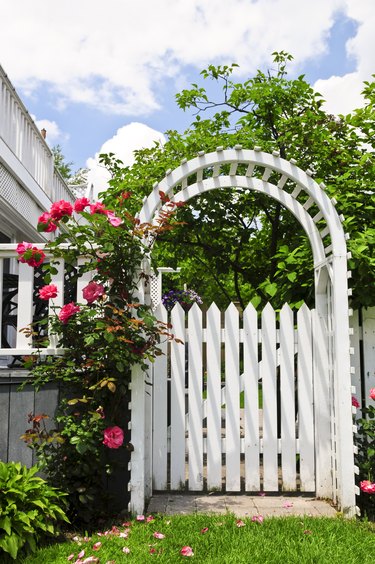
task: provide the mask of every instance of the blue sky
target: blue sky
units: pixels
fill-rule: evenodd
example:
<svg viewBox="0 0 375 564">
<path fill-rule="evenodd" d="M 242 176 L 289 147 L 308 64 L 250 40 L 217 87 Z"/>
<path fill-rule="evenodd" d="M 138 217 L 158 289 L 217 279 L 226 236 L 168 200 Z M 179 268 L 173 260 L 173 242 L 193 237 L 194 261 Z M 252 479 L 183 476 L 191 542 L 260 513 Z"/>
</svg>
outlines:
<svg viewBox="0 0 375 564">
<path fill-rule="evenodd" d="M 50 145 L 61 144 L 66 160 L 74 162 L 74 168 L 87 166 L 95 168 L 95 155 L 102 150 L 103 143 L 127 162 L 136 146 L 146 145 L 169 129 L 184 130 L 190 123 L 191 115 L 178 109 L 174 100 L 176 92 L 199 80 L 199 71 L 209 63 L 220 64 L 235 62 L 240 63 L 239 80 L 271 65 L 271 51 L 284 49 L 295 57 L 290 76 L 302 74 L 327 98 L 327 110 L 336 113 L 346 113 L 361 104 L 360 92 L 364 80 L 368 80 L 375 71 L 372 55 L 375 51 L 375 13 L 374 0 L 236 0 L 139 0 L 135 3 L 128 0 L 107 0 L 105 5 L 97 0 L 66 0 L 58 2 L 51 0 L 14 0 L 1 8 L 0 62 L 38 125 L 47 129 L 47 140 Z"/>
</svg>

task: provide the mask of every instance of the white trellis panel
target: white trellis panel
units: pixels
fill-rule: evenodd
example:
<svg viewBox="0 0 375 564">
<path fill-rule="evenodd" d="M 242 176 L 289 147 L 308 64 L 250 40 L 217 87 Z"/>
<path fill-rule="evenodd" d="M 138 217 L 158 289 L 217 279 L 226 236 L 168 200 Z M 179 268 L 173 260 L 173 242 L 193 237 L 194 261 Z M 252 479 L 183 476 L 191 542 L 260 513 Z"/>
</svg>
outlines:
<svg viewBox="0 0 375 564">
<path fill-rule="evenodd" d="M 260 470 L 259 465 L 260 461 L 259 456 L 260 452 L 259 435 L 259 410 L 258 387 L 259 374 L 258 355 L 258 320 L 257 313 L 252 304 L 249 304 L 244 312 L 243 326 L 244 342 L 244 372 L 243 376 L 244 388 L 244 443 L 245 465 L 245 491 L 260 491 Z"/>
<path fill-rule="evenodd" d="M 263 487 L 264 491 L 278 491 L 278 448 L 277 425 L 277 390 L 276 386 L 277 382 L 276 375 L 276 336 L 275 313 L 271 305 L 267 304 L 262 313 L 262 326 L 261 330 L 262 348 L 262 359 L 260 375 L 262 380 L 263 400 Z"/>
<path fill-rule="evenodd" d="M 226 491 L 240 491 L 240 452 L 241 448 L 240 439 L 240 387 L 239 383 L 240 379 L 239 366 L 239 316 L 238 311 L 234 304 L 230 304 L 225 313 L 225 413 L 226 477 Z"/>
<path fill-rule="evenodd" d="M 191 308 L 188 314 L 188 356 L 189 360 L 188 371 L 189 384 L 188 391 L 188 435 L 189 489 L 195 491 L 203 490 L 203 436 L 202 423 L 203 417 L 202 390 L 203 378 L 202 355 L 202 313 L 198 305 L 194 304 Z"/>
<path fill-rule="evenodd" d="M 159 348 L 162 354 L 156 357 L 153 366 L 153 470 L 153 487 L 157 490 L 165 490 L 167 486 L 167 428 L 168 400 L 168 342 L 165 340 L 160 343 Z M 154 313 L 156 318 L 166 324 L 168 319 L 167 309 L 160 303 Z M 180 345 L 181 349 L 184 346 Z"/>
<path fill-rule="evenodd" d="M 216 305 L 212 304 L 207 312 L 207 436 L 206 440 L 207 460 L 207 486 L 208 490 L 217 489 L 221 488 L 222 479 L 221 442 L 221 315 L 220 311 Z"/>
<path fill-rule="evenodd" d="M 314 411 L 313 371 L 312 342 L 311 313 L 305 304 L 300 309 L 297 314 L 298 348 L 298 364 L 297 368 L 298 378 L 298 417 L 299 439 L 300 465 L 300 487 L 301 491 L 315 491 L 315 449 L 314 426 Z"/>
<path fill-rule="evenodd" d="M 294 330 L 293 313 L 288 304 L 284 304 L 280 312 L 280 393 L 281 399 L 280 403 L 281 415 L 281 452 L 282 474 L 282 488 L 286 491 L 294 491 L 296 488 L 296 425 L 295 402 L 295 379 L 294 356 Z"/>
<path fill-rule="evenodd" d="M 171 345 L 171 432 L 170 459 L 170 481 L 171 489 L 180 489 L 185 483 L 185 348 L 184 344 L 177 343 L 172 340 Z M 176 304 L 171 313 L 171 321 L 174 333 L 180 339 L 185 341 L 185 315 L 183 310 L 179 304 Z"/>
</svg>

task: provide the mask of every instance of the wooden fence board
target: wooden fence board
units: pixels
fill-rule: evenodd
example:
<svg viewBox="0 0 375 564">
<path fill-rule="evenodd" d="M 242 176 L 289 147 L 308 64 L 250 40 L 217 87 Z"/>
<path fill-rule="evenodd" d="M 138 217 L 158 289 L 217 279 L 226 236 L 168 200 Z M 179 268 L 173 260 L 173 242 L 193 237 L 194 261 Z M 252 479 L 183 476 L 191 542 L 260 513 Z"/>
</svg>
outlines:
<svg viewBox="0 0 375 564">
<path fill-rule="evenodd" d="M 195 491 L 203 490 L 203 437 L 202 424 L 203 416 L 202 391 L 203 379 L 202 356 L 202 313 L 198 305 L 194 304 L 190 309 L 188 316 L 188 356 L 189 360 L 188 371 L 189 376 L 188 397 L 188 450 L 189 472 L 189 489 Z"/>
<path fill-rule="evenodd" d="M 226 462 L 226 491 L 240 491 L 240 411 L 239 360 L 239 314 L 234 304 L 230 304 L 225 313 L 225 412 Z"/>
</svg>

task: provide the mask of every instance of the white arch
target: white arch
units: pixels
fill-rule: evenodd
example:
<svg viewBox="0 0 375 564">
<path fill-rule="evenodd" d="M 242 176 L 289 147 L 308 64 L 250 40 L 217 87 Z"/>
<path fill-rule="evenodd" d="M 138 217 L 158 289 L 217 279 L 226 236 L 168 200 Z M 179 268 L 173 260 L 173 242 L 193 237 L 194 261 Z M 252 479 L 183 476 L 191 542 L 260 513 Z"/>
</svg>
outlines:
<svg viewBox="0 0 375 564">
<path fill-rule="evenodd" d="M 237 146 L 233 149 L 224 150 L 220 148 L 209 154 L 201 153 L 190 161 L 185 160 L 174 171 L 168 170 L 164 179 L 154 184 L 152 192 L 143 202 L 143 206 L 138 216 L 142 223 L 155 223 L 163 206 L 159 192 L 164 192 L 173 201 L 185 201 L 211 190 L 232 187 L 236 189 L 249 189 L 268 195 L 279 202 L 294 214 L 307 234 L 313 251 L 315 276 L 316 332 L 320 331 L 324 337 L 323 350 L 318 344 L 314 351 L 317 384 L 315 388 L 316 424 L 316 457 L 317 495 L 321 497 L 329 497 L 336 501 L 343 512 L 350 516 L 355 515 L 355 494 L 351 403 L 349 319 L 348 314 L 347 257 L 346 240 L 341 221 L 334 204 L 324 191 L 325 186 L 314 181 L 311 171 L 302 171 L 295 162 L 282 159 L 277 152 L 271 154 L 263 152 L 256 146 L 252 151 Z M 325 364 L 323 357 L 328 359 L 326 371 L 318 370 Z"/>
</svg>

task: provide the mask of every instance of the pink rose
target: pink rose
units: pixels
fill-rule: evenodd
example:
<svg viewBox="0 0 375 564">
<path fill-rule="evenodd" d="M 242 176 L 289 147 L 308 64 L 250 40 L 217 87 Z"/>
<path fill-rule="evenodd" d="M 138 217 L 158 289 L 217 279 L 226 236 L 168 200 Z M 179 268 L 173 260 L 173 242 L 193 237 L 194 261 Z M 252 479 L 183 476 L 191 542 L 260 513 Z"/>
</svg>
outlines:
<svg viewBox="0 0 375 564">
<path fill-rule="evenodd" d="M 59 318 L 62 323 L 65 324 L 69 321 L 70 317 L 71 317 L 79 311 L 80 311 L 80 307 L 79 306 L 74 304 L 74 302 L 71 302 L 71 303 L 64 305 L 61 309 L 58 315 Z"/>
<path fill-rule="evenodd" d="M 183 546 L 181 550 L 180 549 L 180 554 L 183 556 L 190 557 L 194 556 L 194 554 L 193 549 L 189 546 Z"/>
<path fill-rule="evenodd" d="M 109 222 L 112 226 L 117 227 L 123 223 L 123 220 L 116 216 L 115 215 L 113 212 L 109 211 L 108 211 L 106 215 L 107 215 L 108 219 Z"/>
<path fill-rule="evenodd" d="M 94 281 L 90 281 L 86 287 L 84 287 L 82 291 L 83 297 L 90 304 L 94 302 L 97 299 L 104 294 L 105 290 L 103 285 L 99 284 Z"/>
<path fill-rule="evenodd" d="M 39 218 L 37 228 L 39 232 L 52 232 L 56 231 L 57 227 L 57 225 L 53 220 L 51 216 L 48 212 L 44 212 Z"/>
<path fill-rule="evenodd" d="M 93 214 L 102 214 L 106 215 L 107 211 L 105 208 L 104 204 L 100 202 L 94 202 L 96 203 L 90 204 L 90 213 Z"/>
<path fill-rule="evenodd" d="M 48 300 L 57 296 L 57 289 L 56 285 L 52 284 L 42 287 L 39 291 L 39 297 L 44 300 Z"/>
<path fill-rule="evenodd" d="M 364 492 L 370 494 L 375 494 L 375 483 L 371 483 L 369 480 L 365 480 L 360 482 L 360 489 Z"/>
<path fill-rule="evenodd" d="M 71 216 L 73 212 L 73 207 L 71 203 L 63 200 L 59 200 L 61 201 L 55 202 L 53 203 L 51 207 L 50 214 L 52 218 L 53 219 L 59 221 L 62 217 L 67 216 Z"/>
<path fill-rule="evenodd" d="M 124 433 L 121 428 L 117 426 L 112 426 L 114 427 L 109 427 L 104 430 L 104 437 L 103 444 L 109 448 L 117 449 L 122 446 L 124 439 Z"/>
<path fill-rule="evenodd" d="M 354 396 L 352 396 L 352 406 L 357 407 L 355 408 L 359 408 L 360 406 L 360 405 L 356 397 Z"/>
<path fill-rule="evenodd" d="M 90 202 L 88 198 L 84 197 L 83 197 L 76 200 L 73 205 L 74 211 L 79 212 L 84 211 L 85 208 L 90 205 Z"/>
<path fill-rule="evenodd" d="M 369 397 L 373 400 L 375 400 L 375 388 L 371 388 L 370 390 Z"/>
<path fill-rule="evenodd" d="M 25 263 L 32 267 L 38 267 L 43 263 L 45 256 L 44 252 L 31 244 L 32 243 L 23 242 L 18 244 L 16 250 L 19 255 L 18 259 L 21 263 Z"/>
</svg>

